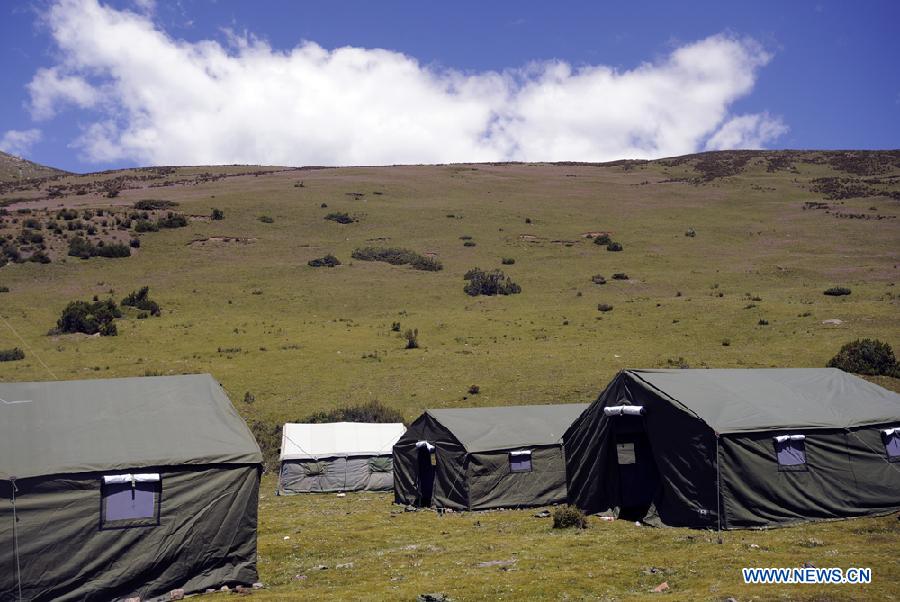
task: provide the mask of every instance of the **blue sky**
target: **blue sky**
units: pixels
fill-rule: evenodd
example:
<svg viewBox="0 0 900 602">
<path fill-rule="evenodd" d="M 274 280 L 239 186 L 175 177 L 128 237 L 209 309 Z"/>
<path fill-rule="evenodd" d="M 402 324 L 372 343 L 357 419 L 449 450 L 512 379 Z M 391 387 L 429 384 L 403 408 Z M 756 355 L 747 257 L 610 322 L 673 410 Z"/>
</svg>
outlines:
<svg viewBox="0 0 900 602">
<path fill-rule="evenodd" d="M 900 148 L 899 2 L 657 2 L 639 3 L 559 2 L 333 2 L 182 0 L 178 2 L 69 0 L 50 2 L 5 2 L 0 9 L 0 42 L 4 59 L 0 77 L 0 146 L 34 160 L 79 172 L 140 164 L 197 163 L 371 164 L 479 160 L 600 160 L 668 155 L 714 148 Z M 347 46 L 360 52 L 334 52 Z M 291 54 L 306 42 L 305 52 Z"/>
</svg>

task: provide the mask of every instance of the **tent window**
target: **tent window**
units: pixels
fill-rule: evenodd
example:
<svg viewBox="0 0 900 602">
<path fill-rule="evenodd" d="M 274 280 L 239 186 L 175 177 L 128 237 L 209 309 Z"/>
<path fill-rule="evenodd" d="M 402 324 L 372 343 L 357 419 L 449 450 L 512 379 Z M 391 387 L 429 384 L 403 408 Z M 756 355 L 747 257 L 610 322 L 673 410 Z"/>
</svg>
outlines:
<svg viewBox="0 0 900 602">
<path fill-rule="evenodd" d="M 616 446 L 617 459 L 619 465 L 628 465 L 636 463 L 635 450 L 635 446 L 634 442 L 617 441 Z"/>
<path fill-rule="evenodd" d="M 376 473 L 388 473 L 392 471 L 392 457 L 385 457 L 381 456 L 372 458 L 369 463 L 371 472 Z"/>
<path fill-rule="evenodd" d="M 159 524 L 159 515 L 161 491 L 161 483 L 159 474 L 104 475 L 101 490 L 101 528 L 118 528 L 154 526 Z"/>
<path fill-rule="evenodd" d="M 807 464 L 805 446 L 805 435 L 782 435 L 774 438 L 774 444 L 780 471 L 807 471 Z"/>
<path fill-rule="evenodd" d="M 888 460 L 892 462 L 900 462 L 900 427 L 895 427 L 893 428 L 882 430 L 882 435 Z"/>
<path fill-rule="evenodd" d="M 532 472 L 532 458 L 531 451 L 525 451 L 511 451 L 509 454 L 509 458 L 510 472 L 514 473 L 523 472 Z"/>
</svg>

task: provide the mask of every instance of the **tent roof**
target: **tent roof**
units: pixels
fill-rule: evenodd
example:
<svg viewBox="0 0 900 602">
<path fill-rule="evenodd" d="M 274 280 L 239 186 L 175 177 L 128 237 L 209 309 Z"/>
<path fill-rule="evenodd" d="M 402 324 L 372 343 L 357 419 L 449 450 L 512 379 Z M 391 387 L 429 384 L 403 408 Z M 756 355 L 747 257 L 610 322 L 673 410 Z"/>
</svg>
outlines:
<svg viewBox="0 0 900 602">
<path fill-rule="evenodd" d="M 587 408 L 589 404 L 557 404 L 552 405 L 503 406 L 495 407 L 442 409 L 426 410 L 428 415 L 448 429 L 469 452 L 482 452 L 521 447 L 559 444 L 564 433 L 575 419 Z"/>
<path fill-rule="evenodd" d="M 801 368 L 797 369 L 717 369 L 627 370 L 629 375 L 677 402 L 703 420 L 718 433 L 820 428 L 846 428 L 900 421 L 900 395 L 840 370 L 832 368 Z"/>
<path fill-rule="evenodd" d="M 326 458 L 359 455 L 390 455 L 394 444 L 404 433 L 406 429 L 402 423 L 369 423 L 340 422 L 315 424 L 301 423 L 285 423 L 282 433 L 281 460 Z"/>
<path fill-rule="evenodd" d="M 217 382 L 209 374 L 172 376 L 26 383 L 0 383 L 0 480 L 68 473 L 124 470 L 152 466 L 171 466 L 189 464 L 260 463 L 262 458 L 257 442 Z"/>
</svg>

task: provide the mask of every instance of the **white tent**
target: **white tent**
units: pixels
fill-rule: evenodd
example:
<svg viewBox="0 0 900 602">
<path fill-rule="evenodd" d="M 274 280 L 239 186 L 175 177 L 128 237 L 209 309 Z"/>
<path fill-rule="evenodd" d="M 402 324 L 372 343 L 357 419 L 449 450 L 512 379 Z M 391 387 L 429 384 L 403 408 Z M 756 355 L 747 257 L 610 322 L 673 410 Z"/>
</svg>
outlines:
<svg viewBox="0 0 900 602">
<path fill-rule="evenodd" d="M 393 446 L 406 430 L 404 425 L 399 423 L 362 423 L 341 422 L 320 424 L 292 423 L 284 424 L 280 460 L 279 494 L 310 492 L 365 490 L 389 490 L 393 489 L 392 454 Z"/>
</svg>

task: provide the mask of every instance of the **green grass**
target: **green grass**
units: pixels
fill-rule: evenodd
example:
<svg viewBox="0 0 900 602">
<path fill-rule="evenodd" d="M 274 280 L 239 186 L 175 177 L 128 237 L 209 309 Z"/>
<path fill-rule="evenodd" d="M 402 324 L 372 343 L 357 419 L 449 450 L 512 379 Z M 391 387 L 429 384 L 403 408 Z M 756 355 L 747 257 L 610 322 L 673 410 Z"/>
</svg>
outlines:
<svg viewBox="0 0 900 602">
<path fill-rule="evenodd" d="M 804 202 L 823 198 L 807 189 L 810 178 L 843 175 L 811 154 L 796 155 L 797 172 L 767 172 L 764 156 L 750 160 L 742 174 L 699 185 L 661 180 L 696 176 L 692 159 L 672 167 L 660 162 L 623 166 L 559 165 L 475 165 L 289 170 L 253 175 L 254 168 L 181 168 L 149 182 L 174 185 L 123 190 L 115 200 L 93 193 L 38 202 L 46 206 L 124 204 L 147 198 L 177 201 L 184 214 L 208 216 L 214 206 L 226 214 L 222 221 L 193 220 L 184 228 L 143 235 L 134 257 L 0 267 L 0 285 L 11 289 L 0 298 L 0 348 L 22 347 L 26 360 L 0 364 L 0 380 L 70 379 L 209 371 L 223 383 L 243 416 L 275 424 L 339 406 L 379 399 L 413 419 L 427 407 L 591 401 L 620 368 L 665 366 L 679 357 L 693 367 L 824 366 L 846 341 L 874 337 L 900 347 L 898 319 L 899 204 L 885 196 L 827 202 L 835 211 L 886 216 L 881 220 L 839 219 L 823 210 L 802 209 Z M 721 547 L 699 531 L 638 529 L 622 523 L 598 523 L 583 533 L 550 533 L 549 524 L 524 511 L 438 517 L 429 513 L 392 514 L 388 497 L 369 495 L 274 498 L 268 495 L 261 505 L 261 574 L 275 595 L 305 593 L 311 598 L 406 598 L 425 591 L 446 591 L 465 599 L 630 598 L 667 579 L 676 598 L 777 597 L 888 598 L 900 578 L 895 555 L 896 518 L 869 519 L 758 533 L 730 533 Z M 118 337 L 46 336 L 68 301 L 112 294 L 116 300 L 146 284 L 162 308 L 161 318 L 118 320 Z M 868 588 L 743 588 L 737 568 L 760 558 L 771 566 L 793 566 L 805 560 L 874 567 L 876 583 Z M 444 270 L 432 272 L 351 259 L 353 248 L 388 245 L 436 255 Z M 466 270 L 500 268 L 503 256 L 517 259 L 502 269 L 523 289 L 520 295 L 470 298 L 463 290 Z M 359 568 L 308 573 L 302 583 L 289 580 L 312 565 L 344 560 Z M 580 234 L 607 230 L 625 249 L 613 254 Z M 511 571 L 471 568 L 477 560 L 509 559 L 515 551 L 521 556 Z M 310 268 L 306 262 L 331 252 L 344 263 L 332 269 Z M 335 210 L 361 216 L 356 224 L 338 225 L 322 218 Z M 117 177 L 112 173 L 61 179 L 69 185 Z M 418 329 L 421 349 L 405 350 L 405 330 Z M 828 545 L 810 550 L 791 543 L 813 535 Z M 594 285 L 591 276 L 619 272 L 630 278 Z M 822 290 L 847 285 L 854 293 L 843 297 L 824 296 Z M 10 197 L 41 197 L 45 188 L 10 192 Z M 648 565 L 670 568 L 664 578 L 640 572 Z M 438 551 L 390 551 L 422 542 Z M 856 533 L 863 526 L 885 530 L 891 537 Z M 205 172 L 229 175 L 216 181 L 197 177 Z M 460 245 L 461 235 L 479 241 L 475 248 Z M 879 383 L 898 390 L 897 380 L 882 377 Z M 740 547 L 754 541 L 771 553 Z M 242 403 L 247 391 L 256 403 Z"/>
</svg>

